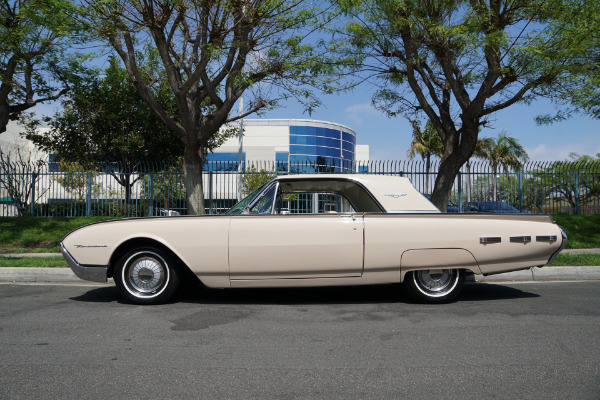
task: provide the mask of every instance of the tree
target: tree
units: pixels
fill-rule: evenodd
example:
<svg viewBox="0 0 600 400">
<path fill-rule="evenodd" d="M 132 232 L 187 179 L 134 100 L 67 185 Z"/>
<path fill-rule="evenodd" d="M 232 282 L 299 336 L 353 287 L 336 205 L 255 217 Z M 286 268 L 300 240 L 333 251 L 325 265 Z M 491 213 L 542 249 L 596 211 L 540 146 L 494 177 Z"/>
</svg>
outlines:
<svg viewBox="0 0 600 400">
<path fill-rule="evenodd" d="M 486 159 L 490 164 L 492 171 L 493 193 L 493 200 L 497 201 L 497 177 L 498 167 L 501 165 L 506 172 L 511 168 L 518 170 L 523 162 L 528 161 L 528 154 L 516 138 L 507 135 L 502 131 L 496 139 L 488 138 L 484 139 L 481 143 L 481 147 L 479 150 L 479 157 Z"/>
<path fill-rule="evenodd" d="M 243 197 L 247 196 L 275 177 L 276 173 L 272 171 L 268 171 L 264 169 L 258 171 L 256 167 L 252 166 L 251 168 L 247 169 L 244 172 L 242 179 L 242 193 Z"/>
<path fill-rule="evenodd" d="M 593 118 L 600 119 L 600 4 L 596 1 L 573 2 L 557 17 L 559 22 L 550 28 L 548 35 L 554 38 L 555 46 L 548 49 L 548 52 L 538 54 L 541 63 L 550 58 L 558 57 L 568 62 L 568 72 L 560 77 L 558 82 L 550 90 L 546 90 L 544 94 L 560 105 L 559 109 L 554 115 L 550 114 L 537 117 L 536 119 L 539 124 L 548 124 L 567 119 L 579 112 L 587 114 Z M 565 48 L 569 50 L 568 58 L 563 56 Z"/>
<path fill-rule="evenodd" d="M 9 121 L 18 120 L 23 112 L 41 103 L 58 99 L 68 91 L 69 84 L 82 69 L 81 59 L 77 56 L 69 53 L 72 45 L 85 39 L 80 25 L 74 16 L 76 5 L 68 0 L 5 0 L 0 3 L 0 133 L 4 132 Z"/>
<path fill-rule="evenodd" d="M 51 120 L 52 130 L 40 133 L 35 129 L 28 129 L 27 137 L 47 152 L 56 154 L 58 158 L 85 166 L 94 163 L 115 164 L 107 170 L 125 189 L 125 199 L 128 203 L 131 198 L 131 189 L 136 180 L 132 178 L 132 174 L 145 167 L 149 159 L 154 162 L 171 161 L 183 155 L 183 145 L 140 97 L 125 69 L 120 66 L 120 61 L 115 57 L 109 57 L 109 67 L 104 71 L 104 76 L 94 75 L 86 77 L 72 87 L 70 95 L 63 102 L 64 109 Z M 152 94 L 162 108 L 176 115 L 175 101 L 165 81 L 158 81 L 150 89 Z M 152 76 L 157 73 L 157 60 L 149 51 L 146 56 L 138 55 L 139 69 L 144 76 Z"/>
<path fill-rule="evenodd" d="M 407 152 L 409 159 L 413 159 L 417 153 L 426 163 L 426 190 L 429 191 L 429 174 L 431 166 L 431 157 L 432 155 L 440 157 L 443 152 L 443 145 L 431 122 L 427 121 L 425 129 L 421 129 L 417 121 L 411 121 L 413 132 L 413 140 L 409 149 Z"/>
<path fill-rule="evenodd" d="M 205 152 L 215 146 L 214 140 L 223 125 L 277 104 L 278 99 L 291 96 L 307 99 L 307 108 L 315 106 L 315 100 L 305 86 L 321 83 L 320 77 L 331 68 L 306 40 L 312 21 L 318 16 L 312 5 L 298 0 L 290 2 L 283 0 L 232 1 L 220 0 L 203 1 L 163 0 L 116 0 L 100 1 L 90 0 L 89 6 L 93 11 L 88 20 L 110 43 L 122 60 L 139 94 L 155 113 L 184 144 L 184 172 L 188 214 L 204 213 L 204 197 L 202 183 L 202 170 Z M 163 107 L 151 91 L 153 83 L 164 79 L 157 76 L 144 76 L 139 67 L 139 46 L 150 46 L 158 52 L 167 85 L 174 96 L 177 108 L 175 113 Z M 247 111 L 233 117 L 229 114 L 243 92 L 248 94 L 244 100 L 249 106 Z"/>
<path fill-rule="evenodd" d="M 493 138 L 481 138 L 477 140 L 477 142 L 473 156 L 480 158 L 485 158 L 485 149 L 492 146 Z M 467 186 L 467 202 L 471 202 L 471 179 L 472 181 L 471 172 L 471 163 L 469 158 L 466 163 L 466 168 L 467 178 L 466 182 Z"/>
<path fill-rule="evenodd" d="M 0 179 L 0 183 L 7 192 L 17 210 L 17 214 L 22 217 L 25 213 L 25 205 L 42 197 L 45 192 L 35 192 L 34 188 L 46 164 L 45 161 L 38 159 L 30 152 L 18 147 L 13 151 L 8 151 L 0 148 Z"/>
<path fill-rule="evenodd" d="M 573 214 L 580 214 L 582 206 L 589 204 L 598 204 L 600 196 L 600 153 L 596 154 L 596 158 L 586 155 L 582 156 L 575 153 L 570 153 L 569 160 L 554 163 L 543 171 L 544 178 L 542 182 L 544 188 L 552 197 L 554 201 L 566 201 L 571 208 Z"/>
<path fill-rule="evenodd" d="M 336 5 L 353 20 L 345 26 L 344 37 L 338 37 L 333 50 L 345 57 L 355 55 L 352 71 L 362 79 L 370 79 L 381 86 L 373 100 L 377 107 L 387 112 L 391 116 L 401 115 L 411 118 L 424 112 L 445 145 L 431 201 L 445 211 L 454 180 L 460 169 L 474 152 L 480 128 L 488 125 L 490 116 L 519 102 L 529 101 L 545 87 L 549 87 L 568 71 L 570 48 L 557 46 L 557 41 L 548 33 L 559 28 L 560 22 L 557 17 L 567 9 L 572 9 L 571 3 L 523 0 L 501 0 L 473 2 L 455 1 L 337 0 Z M 552 58 L 541 58 L 540 54 L 552 54 Z"/>
<path fill-rule="evenodd" d="M 52 179 L 57 182 L 77 201 L 81 201 L 87 199 L 88 190 L 88 186 L 91 190 L 91 194 L 97 195 L 102 190 L 102 185 L 94 182 L 94 179 L 98 173 L 96 169 L 86 171 L 83 165 L 76 162 L 72 162 L 61 160 L 59 163 L 59 171 L 62 173 Z M 91 182 L 87 181 L 91 178 Z"/>
</svg>

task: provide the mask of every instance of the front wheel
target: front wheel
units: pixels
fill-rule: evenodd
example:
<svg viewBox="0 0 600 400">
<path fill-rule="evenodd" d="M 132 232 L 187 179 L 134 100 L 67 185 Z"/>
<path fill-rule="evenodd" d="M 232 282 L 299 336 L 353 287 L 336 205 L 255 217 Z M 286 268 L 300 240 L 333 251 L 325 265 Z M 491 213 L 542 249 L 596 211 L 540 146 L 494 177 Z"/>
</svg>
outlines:
<svg viewBox="0 0 600 400">
<path fill-rule="evenodd" d="M 428 270 L 408 271 L 404 280 L 404 285 L 408 292 L 414 300 L 426 303 L 448 303 L 455 299 L 459 294 L 463 287 L 465 279 L 465 274 L 464 270 L 458 269 L 432 269 Z"/>
<path fill-rule="evenodd" d="M 158 249 L 150 247 L 136 249 L 124 255 L 119 261 L 116 267 L 114 277 L 116 285 L 124 296 L 131 301 L 137 304 L 154 304 L 163 303 L 169 300 L 175 293 L 179 284 L 178 276 L 173 266 L 173 262 L 168 255 Z"/>
</svg>

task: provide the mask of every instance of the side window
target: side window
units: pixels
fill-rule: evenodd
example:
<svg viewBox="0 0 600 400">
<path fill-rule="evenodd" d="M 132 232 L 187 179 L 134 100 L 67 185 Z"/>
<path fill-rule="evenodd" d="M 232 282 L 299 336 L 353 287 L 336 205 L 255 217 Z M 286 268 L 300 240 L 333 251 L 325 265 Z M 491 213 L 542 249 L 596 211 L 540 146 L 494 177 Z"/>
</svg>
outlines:
<svg viewBox="0 0 600 400">
<path fill-rule="evenodd" d="M 278 197 L 279 213 L 286 214 L 334 214 L 354 212 L 353 208 L 347 199 L 338 194 L 320 193 L 288 193 Z"/>
<path fill-rule="evenodd" d="M 250 214 L 268 214 L 272 213 L 273 206 L 277 188 L 277 185 L 273 185 L 257 202 L 250 210 Z"/>
</svg>

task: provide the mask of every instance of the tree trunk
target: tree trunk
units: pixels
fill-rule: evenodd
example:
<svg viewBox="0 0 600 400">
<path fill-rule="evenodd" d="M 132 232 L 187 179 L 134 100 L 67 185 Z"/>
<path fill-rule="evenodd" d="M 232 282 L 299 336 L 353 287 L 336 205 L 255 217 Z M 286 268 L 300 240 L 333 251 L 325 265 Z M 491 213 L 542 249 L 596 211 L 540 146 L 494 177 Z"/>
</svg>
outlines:
<svg viewBox="0 0 600 400">
<path fill-rule="evenodd" d="M 442 212 L 446 212 L 451 190 L 455 179 L 463 163 L 455 156 L 451 156 L 441 161 L 432 196 L 432 201 Z"/>
<path fill-rule="evenodd" d="M 205 214 L 204 200 L 204 196 L 202 180 L 203 162 L 204 162 L 201 150 L 199 144 L 192 145 L 188 143 L 185 148 L 184 155 L 184 177 L 186 194 L 187 210 L 188 215 L 198 215 Z"/>
<path fill-rule="evenodd" d="M 5 104 L 1 104 L 0 107 L 0 134 L 6 131 L 7 123 L 8 125 L 9 119 L 8 106 Z"/>
</svg>

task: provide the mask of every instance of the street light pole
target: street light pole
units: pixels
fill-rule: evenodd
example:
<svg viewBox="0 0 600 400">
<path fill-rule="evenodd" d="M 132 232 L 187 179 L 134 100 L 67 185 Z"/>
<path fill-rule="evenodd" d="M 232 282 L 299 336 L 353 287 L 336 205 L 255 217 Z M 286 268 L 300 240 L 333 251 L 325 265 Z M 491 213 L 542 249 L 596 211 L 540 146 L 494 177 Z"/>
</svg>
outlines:
<svg viewBox="0 0 600 400">
<path fill-rule="evenodd" d="M 243 196 L 242 190 L 243 188 L 243 182 L 242 177 L 243 169 L 242 165 L 243 161 L 243 129 L 244 131 L 243 122 L 243 118 L 241 118 L 240 123 L 238 137 L 239 146 L 238 151 L 238 164 L 237 197 L 238 201 L 242 200 Z M 243 94 L 239 101 L 239 115 L 243 115 Z"/>
</svg>

